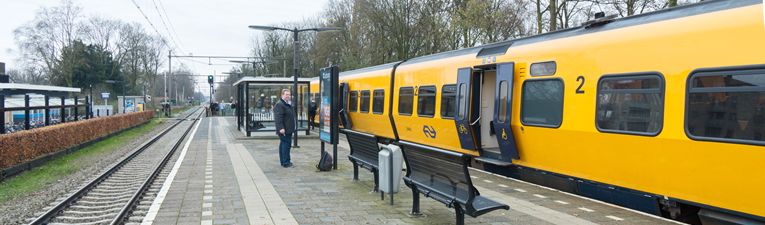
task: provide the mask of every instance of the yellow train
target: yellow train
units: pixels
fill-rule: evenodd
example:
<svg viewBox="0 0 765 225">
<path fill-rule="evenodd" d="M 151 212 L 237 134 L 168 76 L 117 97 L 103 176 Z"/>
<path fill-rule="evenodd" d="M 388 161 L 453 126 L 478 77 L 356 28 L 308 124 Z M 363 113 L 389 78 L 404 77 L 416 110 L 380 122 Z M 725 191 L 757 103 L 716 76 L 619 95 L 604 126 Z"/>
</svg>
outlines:
<svg viewBox="0 0 765 225">
<path fill-rule="evenodd" d="M 762 0 L 718 0 L 704 2 L 618 19 L 602 17 L 577 27 L 534 36 L 432 55 L 341 73 L 339 82 L 348 84 L 350 93 L 346 103 L 353 130 L 374 135 L 380 143 L 412 142 L 475 156 L 474 167 L 666 217 L 692 223 L 719 219 L 765 222 L 765 120 L 763 109 L 765 102 L 765 22 Z"/>
</svg>

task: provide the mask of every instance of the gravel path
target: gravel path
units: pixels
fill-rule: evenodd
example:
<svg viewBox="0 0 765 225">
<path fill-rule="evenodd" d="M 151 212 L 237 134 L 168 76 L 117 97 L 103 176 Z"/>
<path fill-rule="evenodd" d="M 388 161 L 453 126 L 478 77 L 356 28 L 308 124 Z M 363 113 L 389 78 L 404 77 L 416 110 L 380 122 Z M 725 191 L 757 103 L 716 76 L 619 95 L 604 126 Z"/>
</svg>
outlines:
<svg viewBox="0 0 765 225">
<path fill-rule="evenodd" d="M 163 120 L 162 124 L 154 127 L 151 131 L 137 137 L 120 148 L 108 153 L 100 153 L 78 158 L 73 163 L 84 168 L 76 172 L 62 178 L 56 182 L 48 185 L 37 192 L 27 196 L 23 196 L 8 200 L 4 202 L 0 202 L 0 224 L 24 224 L 28 223 L 25 219 L 33 219 L 37 217 L 35 213 L 42 213 L 46 207 L 52 204 L 58 203 L 57 199 L 63 198 L 100 174 L 102 169 L 106 169 L 131 152 L 138 146 L 174 123 L 174 120 Z"/>
</svg>

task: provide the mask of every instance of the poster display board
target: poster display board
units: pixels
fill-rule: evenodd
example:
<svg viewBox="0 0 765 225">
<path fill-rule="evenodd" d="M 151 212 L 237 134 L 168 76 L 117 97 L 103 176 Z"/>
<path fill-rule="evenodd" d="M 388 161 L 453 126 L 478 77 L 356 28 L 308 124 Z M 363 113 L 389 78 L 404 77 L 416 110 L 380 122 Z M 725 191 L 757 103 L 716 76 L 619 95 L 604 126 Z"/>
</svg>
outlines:
<svg viewBox="0 0 765 225">
<path fill-rule="evenodd" d="M 339 69 L 336 65 L 331 67 L 323 68 L 319 71 L 320 91 L 320 128 L 320 140 L 330 144 L 338 144 L 338 123 L 337 119 L 338 111 L 338 87 Z"/>
</svg>

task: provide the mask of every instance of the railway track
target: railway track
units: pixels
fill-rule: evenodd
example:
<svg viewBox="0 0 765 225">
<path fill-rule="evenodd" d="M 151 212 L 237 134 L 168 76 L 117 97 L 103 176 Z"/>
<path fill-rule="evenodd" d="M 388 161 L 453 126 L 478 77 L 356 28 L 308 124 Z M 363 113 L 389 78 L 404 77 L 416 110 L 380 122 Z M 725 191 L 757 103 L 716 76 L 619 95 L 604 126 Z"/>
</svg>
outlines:
<svg viewBox="0 0 765 225">
<path fill-rule="evenodd" d="M 139 148 L 75 192 L 63 199 L 29 224 L 121 224 L 129 222 L 141 222 L 135 219 L 131 221 L 127 218 L 131 216 L 143 218 L 143 207 L 138 206 L 140 201 L 147 201 L 151 203 L 156 195 L 156 188 L 150 189 L 151 185 L 156 182 L 161 186 L 168 172 L 162 172 L 165 166 L 204 112 L 199 108 L 143 144 Z M 185 129 L 182 134 L 170 133 L 177 128 Z"/>
</svg>

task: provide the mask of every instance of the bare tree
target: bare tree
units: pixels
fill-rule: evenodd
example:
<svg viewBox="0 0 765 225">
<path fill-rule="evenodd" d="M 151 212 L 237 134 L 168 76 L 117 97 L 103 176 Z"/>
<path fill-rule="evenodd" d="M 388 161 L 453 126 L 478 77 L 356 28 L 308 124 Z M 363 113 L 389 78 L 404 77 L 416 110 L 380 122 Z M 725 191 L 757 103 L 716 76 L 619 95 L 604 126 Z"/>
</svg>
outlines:
<svg viewBox="0 0 765 225">
<path fill-rule="evenodd" d="M 23 83 L 32 84 L 45 85 L 49 84 L 47 78 L 44 73 L 35 67 L 28 67 L 24 66 L 23 69 L 12 69 L 7 71 L 11 81 L 14 83 Z"/>
<path fill-rule="evenodd" d="M 144 83 L 149 86 L 149 90 L 154 90 L 154 86 L 156 82 L 157 78 L 160 74 L 159 69 L 164 63 L 166 58 L 164 53 L 167 52 L 168 46 L 166 42 L 162 37 L 154 36 L 150 36 L 145 40 L 141 59 L 140 60 L 143 68 L 144 78 Z M 154 106 L 153 102 L 151 106 Z M 145 94 L 145 92 L 141 92 Z"/>
<path fill-rule="evenodd" d="M 79 32 L 76 25 L 76 21 L 82 17 L 82 8 L 74 3 L 70 0 L 62 0 L 61 5 L 49 8 L 45 7 L 40 8 L 36 14 L 34 19 L 15 29 L 13 33 L 18 47 L 18 51 L 21 55 L 22 63 L 35 64 L 39 64 L 34 66 L 42 69 L 44 74 L 48 75 L 48 80 L 54 80 L 56 76 L 61 74 L 60 68 L 65 67 L 72 68 L 72 65 L 60 65 L 59 62 L 71 62 L 76 61 L 71 59 L 67 60 L 60 60 L 61 55 L 63 50 L 72 45 L 73 41 L 76 40 Z"/>
</svg>

